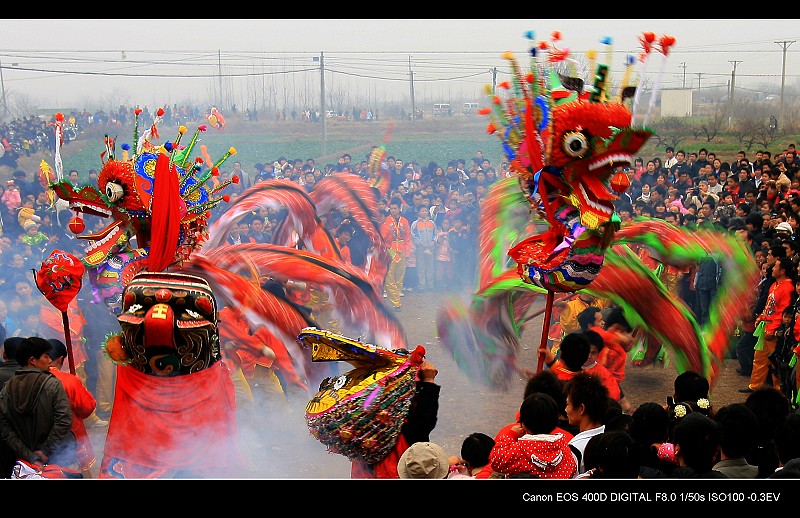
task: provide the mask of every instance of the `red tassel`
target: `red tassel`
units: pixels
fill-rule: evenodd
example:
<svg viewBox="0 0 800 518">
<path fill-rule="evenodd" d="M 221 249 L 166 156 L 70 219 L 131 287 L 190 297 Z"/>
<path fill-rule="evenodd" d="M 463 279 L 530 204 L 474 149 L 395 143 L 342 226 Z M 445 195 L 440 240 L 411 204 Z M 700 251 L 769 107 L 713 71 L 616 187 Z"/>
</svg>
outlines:
<svg viewBox="0 0 800 518">
<path fill-rule="evenodd" d="M 154 185 L 152 203 L 152 230 L 148 270 L 154 272 L 161 272 L 174 261 L 180 232 L 180 216 L 179 212 L 181 202 L 179 182 L 177 172 L 170 167 L 170 156 L 165 154 L 159 154 L 154 175 Z"/>
<path fill-rule="evenodd" d="M 418 345 L 414 350 L 411 355 L 410 361 L 412 365 L 417 366 L 421 365 L 424 359 L 426 353 L 426 349 L 422 345 Z"/>
</svg>

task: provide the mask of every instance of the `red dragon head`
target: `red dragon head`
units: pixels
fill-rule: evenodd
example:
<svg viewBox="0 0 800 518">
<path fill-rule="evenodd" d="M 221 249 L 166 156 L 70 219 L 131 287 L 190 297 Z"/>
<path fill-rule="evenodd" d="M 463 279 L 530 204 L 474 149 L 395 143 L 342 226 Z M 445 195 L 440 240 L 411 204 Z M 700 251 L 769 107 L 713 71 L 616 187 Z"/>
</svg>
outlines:
<svg viewBox="0 0 800 518">
<path fill-rule="evenodd" d="M 615 202 L 619 198 L 611 183 L 615 168 L 632 164 L 634 155 L 653 133 L 649 129 L 632 127 L 632 112 L 628 105 L 636 90 L 627 84 L 633 62 L 629 61 L 626 76 L 617 94 L 612 97 L 607 79 L 609 67 L 600 63 L 593 73 L 594 81 L 590 86 L 573 74 L 577 63 L 569 57 L 569 50 L 562 50 L 544 42 L 531 50 L 533 58 L 529 71 L 524 72 L 510 52 L 503 56 L 512 63 L 513 81 L 499 84 L 490 92 L 492 105 L 479 111 L 490 116 L 489 133 L 497 135 L 503 142 L 504 151 L 530 203 L 541 213 L 541 203 L 548 203 L 544 196 L 561 196 L 580 211 L 580 222 L 588 230 L 595 231 L 612 220 Z M 542 54 L 538 49 L 549 50 Z M 537 56 L 546 56 L 537 61 Z"/>
<path fill-rule="evenodd" d="M 180 126 L 177 140 L 158 145 L 154 141 L 158 136 L 156 126 L 164 112 L 159 109 L 155 122 L 139 138 L 137 110 L 133 152 L 129 158 L 130 145 L 122 144 L 122 157 L 116 157 L 115 141 L 105 136 L 106 151 L 101 155 L 105 160 L 95 185 L 74 186 L 66 180 L 52 181 L 47 185 L 77 213 L 89 214 L 109 219 L 110 223 L 101 230 L 77 236 L 87 242 L 83 262 L 88 268 L 93 283 L 103 294 L 103 298 L 115 313 L 119 313 L 122 288 L 141 270 L 159 272 L 174 264 L 181 264 L 200 248 L 207 238 L 210 210 L 229 197 L 218 192 L 239 180 L 236 176 L 222 183 L 212 179 L 219 174 L 219 166 L 237 151 L 232 147 L 214 164 L 205 164 L 201 158 L 192 159 L 191 154 L 201 131 L 205 131 L 205 126 L 198 127 L 189 145 L 179 146 L 187 127 Z M 80 222 L 74 226 L 77 234 L 85 226 Z"/>
</svg>

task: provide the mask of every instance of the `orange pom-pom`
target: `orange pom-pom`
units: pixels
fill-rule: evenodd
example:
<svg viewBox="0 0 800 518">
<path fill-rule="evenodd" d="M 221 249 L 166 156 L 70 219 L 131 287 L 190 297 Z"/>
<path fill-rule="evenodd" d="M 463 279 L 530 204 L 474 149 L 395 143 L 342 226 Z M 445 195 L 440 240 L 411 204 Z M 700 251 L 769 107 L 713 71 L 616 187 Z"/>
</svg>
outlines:
<svg viewBox="0 0 800 518">
<path fill-rule="evenodd" d="M 495 125 L 491 123 L 489 124 L 488 124 L 486 129 L 487 133 L 492 134 L 494 134 L 496 131 L 496 127 L 494 126 Z"/>
<path fill-rule="evenodd" d="M 492 102 L 495 104 L 501 104 L 501 100 L 499 96 L 493 96 Z"/>
<path fill-rule="evenodd" d="M 165 114 L 165 110 L 163 108 L 159 108 L 156 113 L 157 113 L 157 116 L 163 116 Z"/>
<path fill-rule="evenodd" d="M 231 179 L 232 183 L 237 184 L 240 182 L 239 176 L 238 175 L 234 175 Z"/>
<path fill-rule="evenodd" d="M 491 114 L 491 108 L 487 107 L 485 107 L 477 110 L 477 113 L 481 115 L 488 115 L 490 112 Z"/>
<path fill-rule="evenodd" d="M 202 164 L 204 163 L 204 159 L 203 161 L 202 157 L 196 157 L 195 159 L 195 163 L 198 164 Z"/>
<path fill-rule="evenodd" d="M 674 36 L 668 35 L 663 35 L 659 40 L 659 44 L 661 47 L 661 51 L 664 56 L 668 56 L 670 49 L 675 43 L 676 40 Z"/>
<path fill-rule="evenodd" d="M 228 202 L 230 201 L 230 196 L 226 194 L 222 197 L 223 201 Z"/>
<path fill-rule="evenodd" d="M 107 356 L 115 363 L 124 364 L 130 361 L 130 358 L 124 348 L 121 334 L 113 334 L 108 336 L 104 345 L 103 348 Z"/>
<path fill-rule="evenodd" d="M 55 114 L 55 120 L 59 122 L 63 122 L 64 121 L 64 117 L 63 113 L 59 112 Z"/>
<path fill-rule="evenodd" d="M 220 173 L 218 167 L 214 166 L 213 168 L 212 166 L 211 172 L 212 176 L 219 176 Z"/>
<path fill-rule="evenodd" d="M 510 84 L 508 81 L 504 81 L 499 83 L 498 84 L 497 86 L 498 88 L 509 89 L 511 85 Z"/>
<path fill-rule="evenodd" d="M 200 125 L 199 127 L 198 125 L 198 130 L 203 132 L 207 131 L 207 126 L 205 125 Z"/>
<path fill-rule="evenodd" d="M 134 111 L 135 115 L 139 115 L 141 114 L 143 110 L 141 109 L 135 109 Z"/>
<path fill-rule="evenodd" d="M 528 73 L 525 79 L 528 84 L 530 84 L 534 83 L 535 79 L 535 77 L 533 73 Z"/>
</svg>

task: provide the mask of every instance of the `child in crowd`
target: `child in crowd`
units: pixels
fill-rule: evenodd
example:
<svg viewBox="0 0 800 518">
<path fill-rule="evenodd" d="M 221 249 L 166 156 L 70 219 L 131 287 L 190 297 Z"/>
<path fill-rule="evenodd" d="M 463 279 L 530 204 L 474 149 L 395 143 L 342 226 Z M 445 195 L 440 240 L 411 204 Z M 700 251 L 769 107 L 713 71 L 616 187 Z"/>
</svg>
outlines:
<svg viewBox="0 0 800 518">
<path fill-rule="evenodd" d="M 449 243 L 449 239 L 451 227 L 450 218 L 444 217 L 435 239 L 435 257 L 436 261 L 435 266 L 435 275 L 436 273 L 435 285 L 438 291 L 448 291 L 451 289 L 454 277 L 453 256 Z"/>
<path fill-rule="evenodd" d="M 555 431 L 558 424 L 559 409 L 553 397 L 543 393 L 534 393 L 525 399 L 520 408 L 519 423 L 509 428 L 507 432 L 498 435 L 495 445 L 490 454 L 491 468 L 508 476 L 523 475 L 547 479 L 570 479 L 577 473 L 577 465 L 564 434 Z"/>
</svg>

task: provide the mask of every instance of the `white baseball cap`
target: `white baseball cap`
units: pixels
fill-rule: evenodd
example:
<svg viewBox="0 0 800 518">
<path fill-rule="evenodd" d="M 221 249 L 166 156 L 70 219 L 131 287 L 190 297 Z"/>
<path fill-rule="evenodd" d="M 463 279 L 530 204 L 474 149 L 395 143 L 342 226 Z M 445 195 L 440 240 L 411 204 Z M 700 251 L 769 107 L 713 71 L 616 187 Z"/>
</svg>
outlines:
<svg viewBox="0 0 800 518">
<path fill-rule="evenodd" d="M 789 223 L 787 222 L 781 222 L 777 224 L 775 228 L 776 232 L 788 232 L 791 236 L 793 233 L 793 229 Z"/>
</svg>

